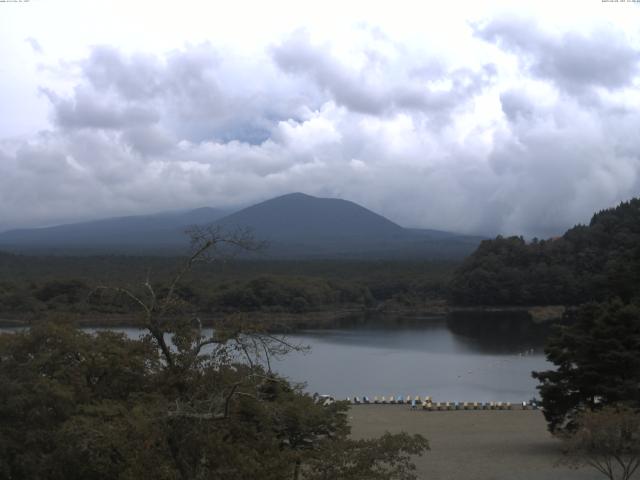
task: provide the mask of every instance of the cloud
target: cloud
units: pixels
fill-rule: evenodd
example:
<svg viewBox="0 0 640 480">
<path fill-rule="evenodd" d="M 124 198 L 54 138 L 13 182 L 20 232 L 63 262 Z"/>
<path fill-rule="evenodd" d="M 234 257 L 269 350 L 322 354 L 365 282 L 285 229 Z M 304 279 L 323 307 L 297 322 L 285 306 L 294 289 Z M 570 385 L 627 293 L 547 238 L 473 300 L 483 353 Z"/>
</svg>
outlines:
<svg viewBox="0 0 640 480">
<path fill-rule="evenodd" d="M 135 126 L 154 124 L 159 120 L 158 114 L 151 109 L 141 105 L 129 104 L 119 104 L 117 98 L 109 98 L 109 95 L 103 96 L 96 92 L 87 90 L 83 88 L 77 88 L 72 98 L 60 98 L 54 92 L 47 90 L 42 91 L 53 104 L 56 123 L 62 128 L 83 128 L 118 129 Z"/>
<path fill-rule="evenodd" d="M 25 42 L 27 42 L 34 52 L 38 54 L 43 54 L 44 52 L 42 47 L 38 40 L 32 37 L 25 38 Z"/>
<path fill-rule="evenodd" d="M 611 26 L 602 26 L 587 34 L 570 31 L 557 34 L 546 32 L 530 19 L 514 17 L 503 17 L 476 26 L 476 35 L 480 38 L 496 44 L 502 48 L 519 56 L 531 73 L 538 77 L 553 81 L 557 86 L 566 92 L 581 92 L 584 88 L 597 87 L 612 89 L 629 86 L 637 75 L 640 58 L 640 52 L 625 34 Z"/>
<path fill-rule="evenodd" d="M 629 135 L 628 127 L 640 119 L 638 112 L 594 111 L 572 97 L 560 96 L 542 101 L 527 89 L 505 91 L 501 96 L 502 107 L 508 120 L 508 133 L 501 138 L 489 156 L 489 165 L 501 180 L 490 200 L 502 214 L 501 222 L 512 230 L 547 236 L 561 232 L 578 220 L 586 222 L 594 211 L 640 193 L 640 140 Z"/>
<path fill-rule="evenodd" d="M 635 133 L 640 122 L 640 96 L 631 87 L 639 82 L 633 42 L 610 30 L 545 32 L 535 24 L 496 18 L 469 31 L 463 61 L 441 56 L 436 46 L 405 43 L 375 28 L 359 29 L 348 49 L 341 40 L 321 42 L 302 30 L 274 41 L 262 54 L 245 56 L 205 41 L 162 53 L 129 52 L 112 46 L 97 46 L 73 65 L 64 84 L 44 77 L 40 86 L 51 106 L 51 127 L 29 137 L 0 140 L 0 229 L 208 205 L 222 207 L 245 205 L 292 191 L 351 199 L 406 225 L 482 234 L 556 235 L 577 222 L 589 220 L 591 213 L 640 193 L 640 141 Z M 603 54 L 595 49 L 605 36 L 608 31 Z"/>
<path fill-rule="evenodd" d="M 319 90 L 328 94 L 332 100 L 354 112 L 373 115 L 392 114 L 403 111 L 431 114 L 449 113 L 480 92 L 491 82 L 495 69 L 493 65 L 483 65 L 477 72 L 470 69 L 447 70 L 434 65 L 419 69 L 412 63 L 416 60 L 392 43 L 377 30 L 371 31 L 372 37 L 368 40 L 378 43 L 382 42 L 390 52 L 368 50 L 361 53 L 361 64 L 356 67 L 348 66 L 332 55 L 328 45 L 320 46 L 313 45 L 307 32 L 302 29 L 271 50 L 275 62 L 283 71 L 310 80 Z M 446 78 L 446 87 L 441 86 Z"/>
<path fill-rule="evenodd" d="M 49 89 L 42 89 L 53 105 L 53 117 L 58 127 L 70 129 L 92 128 L 103 129 L 124 129 L 127 137 L 139 139 L 142 131 L 159 127 L 189 141 L 220 140 L 235 140 L 259 143 L 267 138 L 273 121 L 294 116 L 301 104 L 290 98 L 279 98 L 275 101 L 260 90 L 267 89 L 283 97 L 288 83 L 276 88 L 275 71 L 270 73 L 268 68 L 259 72 L 262 84 L 255 84 L 251 68 L 246 69 L 229 61 L 223 64 L 217 51 L 210 44 L 204 43 L 160 56 L 138 54 L 126 55 L 113 47 L 101 46 L 93 48 L 89 56 L 78 64 L 82 76 L 70 95 L 60 95 Z M 143 148 L 147 142 L 137 142 L 137 148 Z M 243 86 L 255 85 L 257 91 Z"/>
<path fill-rule="evenodd" d="M 102 45 L 94 47 L 87 59 L 81 62 L 83 73 L 88 82 L 96 91 L 112 91 L 122 98 L 128 101 L 150 99 L 162 91 L 161 74 L 163 67 L 159 58 L 152 55 L 136 54 L 128 57 L 124 55 L 116 48 Z M 199 68 L 204 69 L 211 61 L 203 63 Z"/>
</svg>

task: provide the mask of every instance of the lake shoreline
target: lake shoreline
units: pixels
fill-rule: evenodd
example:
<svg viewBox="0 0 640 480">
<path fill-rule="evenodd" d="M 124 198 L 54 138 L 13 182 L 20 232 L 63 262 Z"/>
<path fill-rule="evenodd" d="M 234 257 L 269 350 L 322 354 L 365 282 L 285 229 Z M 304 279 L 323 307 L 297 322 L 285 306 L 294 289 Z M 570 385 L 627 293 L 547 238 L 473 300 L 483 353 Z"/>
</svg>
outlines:
<svg viewBox="0 0 640 480">
<path fill-rule="evenodd" d="M 379 316 L 394 316 L 416 321 L 427 321 L 460 315 L 467 316 L 476 316 L 480 319 L 494 313 L 528 319 L 535 323 L 550 323 L 560 320 L 565 311 L 565 307 L 553 305 L 541 306 L 498 306 L 458 307 L 440 301 L 414 306 L 404 306 L 393 304 L 385 304 L 372 308 L 365 309 L 356 307 L 334 308 L 303 312 L 270 312 L 258 311 L 236 312 L 218 312 L 199 315 L 204 327 L 212 327 L 219 320 L 233 316 L 250 317 L 273 327 L 273 333 L 297 331 L 305 329 L 315 329 L 338 328 L 349 326 L 349 321 L 358 317 L 365 320 Z M 114 327 L 123 328 L 140 326 L 140 315 L 135 313 L 113 314 L 102 314 L 94 313 L 82 314 L 75 312 L 47 312 L 41 315 L 35 314 L 0 314 L 0 328 L 27 327 L 48 319 L 65 318 L 82 327 L 92 327 L 103 328 Z"/>
<path fill-rule="evenodd" d="M 198 314 L 204 327 L 213 327 L 217 321 L 230 317 L 251 318 L 274 327 L 274 332 L 285 331 L 295 331 L 303 329 L 316 329 L 339 328 L 345 324 L 349 324 L 348 320 L 361 318 L 365 319 L 382 315 L 388 315 L 411 318 L 418 320 L 444 318 L 446 311 L 440 305 L 432 307 L 378 308 L 373 309 L 353 308 L 340 308 L 300 312 L 273 312 L 257 311 L 221 312 Z M 73 312 L 57 312 L 53 314 L 46 313 L 42 316 L 30 315 L 14 315 L 6 314 L 0 316 L 0 327 L 26 327 L 46 320 L 64 317 L 81 327 L 94 327 L 105 328 L 112 327 L 125 328 L 129 327 L 134 328 L 139 327 L 141 315 L 137 314 L 98 314 L 94 313 L 84 314 Z"/>
</svg>

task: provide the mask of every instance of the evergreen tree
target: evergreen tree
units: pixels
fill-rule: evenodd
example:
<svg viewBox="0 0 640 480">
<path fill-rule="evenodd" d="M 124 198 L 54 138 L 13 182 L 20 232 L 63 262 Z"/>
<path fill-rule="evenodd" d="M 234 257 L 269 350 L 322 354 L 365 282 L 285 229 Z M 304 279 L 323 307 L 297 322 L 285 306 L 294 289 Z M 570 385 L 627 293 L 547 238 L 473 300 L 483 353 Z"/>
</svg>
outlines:
<svg viewBox="0 0 640 480">
<path fill-rule="evenodd" d="M 450 299 L 457 305 L 549 305 L 553 304 L 576 305 L 592 301 L 604 301 L 617 296 L 627 303 L 640 296 L 640 198 L 635 198 L 614 208 L 595 213 L 588 226 L 580 225 L 573 227 L 560 237 L 547 240 L 534 240 L 528 243 L 521 237 L 509 237 L 483 241 L 474 253 L 465 260 L 455 273 L 450 285 Z"/>
<path fill-rule="evenodd" d="M 558 332 L 549 339 L 545 350 L 548 360 L 556 366 L 555 370 L 532 373 L 541 383 L 539 387 L 545 417 L 552 432 L 574 429 L 576 416 L 583 411 L 597 409 L 608 404 L 628 404 L 634 407 L 640 407 L 640 308 L 634 305 L 624 305 L 620 300 L 604 304 L 586 304 L 577 311 L 575 324 L 558 328 Z"/>
</svg>

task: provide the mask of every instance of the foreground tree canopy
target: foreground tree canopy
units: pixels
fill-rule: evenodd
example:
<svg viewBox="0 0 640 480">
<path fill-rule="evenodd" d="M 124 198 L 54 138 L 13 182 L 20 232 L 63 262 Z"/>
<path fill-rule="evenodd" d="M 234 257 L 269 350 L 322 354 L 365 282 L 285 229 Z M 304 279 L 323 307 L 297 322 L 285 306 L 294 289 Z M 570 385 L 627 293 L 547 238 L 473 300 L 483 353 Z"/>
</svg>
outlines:
<svg viewBox="0 0 640 480">
<path fill-rule="evenodd" d="M 239 344 L 229 341 L 210 354 L 201 355 L 194 361 L 184 354 L 172 369 L 167 366 L 151 337 L 131 341 L 121 334 L 106 331 L 91 335 L 67 325 L 46 324 L 35 327 L 28 332 L 0 335 L 0 478 L 13 479 L 193 479 L 197 478 L 270 479 L 294 478 L 295 471 L 303 472 L 303 478 L 333 479 L 344 478 L 413 478 L 409 454 L 421 454 L 427 445 L 425 439 L 403 435 L 387 435 L 378 440 L 362 441 L 349 440 L 345 404 L 321 405 L 283 380 L 259 367 L 229 361 Z"/>
<path fill-rule="evenodd" d="M 0 478 L 9 479 L 201 479 L 415 479 L 411 456 L 420 454 L 429 447 L 423 436 L 387 435 L 375 440 L 350 440 L 345 403 L 322 405 L 300 389 L 271 372 L 269 358 L 299 347 L 241 320 L 218 325 L 212 334 L 205 336 L 197 318 L 187 317 L 184 302 L 175 292 L 179 281 L 195 263 L 222 243 L 248 248 L 243 237 L 223 237 L 217 231 L 194 234 L 194 251 L 171 284 L 158 293 L 148 280 L 141 291 L 123 290 L 119 291 L 141 307 L 140 324 L 149 334 L 133 341 L 122 334 L 106 331 L 90 334 L 65 324 L 41 324 L 23 332 L 0 336 Z"/>
</svg>

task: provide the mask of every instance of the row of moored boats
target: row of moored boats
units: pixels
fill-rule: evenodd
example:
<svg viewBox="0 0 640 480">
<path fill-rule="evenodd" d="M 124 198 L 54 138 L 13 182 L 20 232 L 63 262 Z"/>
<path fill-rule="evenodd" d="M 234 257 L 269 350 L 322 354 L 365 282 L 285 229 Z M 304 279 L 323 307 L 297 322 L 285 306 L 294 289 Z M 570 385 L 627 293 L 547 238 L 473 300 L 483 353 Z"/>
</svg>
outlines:
<svg viewBox="0 0 640 480">
<path fill-rule="evenodd" d="M 356 396 L 352 398 L 347 397 L 347 402 L 354 404 L 404 404 L 409 405 L 413 408 L 421 408 L 425 410 L 510 410 L 514 408 L 529 409 L 538 409 L 539 407 L 535 401 L 523 402 L 514 404 L 510 402 L 434 402 L 430 396 L 421 397 L 417 396 L 413 397 L 409 396 L 404 397 L 400 396 L 380 397 L 375 396 L 371 399 L 366 396 L 360 397 Z"/>
</svg>

